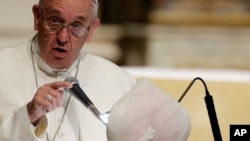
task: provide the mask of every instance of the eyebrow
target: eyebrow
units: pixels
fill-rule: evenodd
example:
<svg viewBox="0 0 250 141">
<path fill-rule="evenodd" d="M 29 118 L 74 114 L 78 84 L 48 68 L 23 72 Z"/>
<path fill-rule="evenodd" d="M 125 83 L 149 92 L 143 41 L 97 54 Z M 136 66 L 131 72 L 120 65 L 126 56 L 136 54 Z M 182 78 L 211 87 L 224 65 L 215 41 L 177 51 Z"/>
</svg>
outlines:
<svg viewBox="0 0 250 141">
<path fill-rule="evenodd" d="M 49 10 L 48 14 L 54 14 L 63 15 L 61 13 L 63 12 L 60 12 L 60 11 L 56 9 L 51 9 L 53 10 Z M 77 19 L 83 22 L 87 21 L 86 20 L 86 17 L 80 16 L 78 16 L 73 19 Z"/>
<path fill-rule="evenodd" d="M 62 13 L 58 10 L 54 9 L 50 10 L 49 10 L 48 14 L 60 14 Z"/>
</svg>

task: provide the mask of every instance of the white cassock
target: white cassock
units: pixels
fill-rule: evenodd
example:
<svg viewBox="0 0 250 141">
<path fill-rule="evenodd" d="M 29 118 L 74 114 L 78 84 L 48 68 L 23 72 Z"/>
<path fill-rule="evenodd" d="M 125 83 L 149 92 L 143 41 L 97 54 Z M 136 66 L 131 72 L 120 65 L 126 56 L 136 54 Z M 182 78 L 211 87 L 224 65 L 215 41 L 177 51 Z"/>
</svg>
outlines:
<svg viewBox="0 0 250 141">
<path fill-rule="evenodd" d="M 75 76 L 78 64 L 77 61 L 67 70 L 63 72 L 56 73 L 41 60 L 36 50 L 37 46 L 35 42 L 33 43 L 30 41 L 18 45 L 14 47 L 6 48 L 0 50 L 0 116 L 0 141 L 51 141 L 55 134 L 56 137 L 55 141 L 106 141 L 106 127 L 85 107 L 76 99 L 72 97 L 67 111 L 64 120 L 62 121 L 62 116 L 65 111 L 65 106 L 61 107 L 52 112 L 47 114 L 37 127 L 33 127 L 28 118 L 26 109 L 27 103 L 31 101 L 37 89 L 36 82 L 36 78 L 37 76 L 38 87 L 50 82 L 53 82 L 63 80 L 69 76 Z M 79 81 L 81 87 L 99 110 L 103 113 L 110 110 L 112 106 L 121 96 L 129 91 L 137 81 L 132 76 L 112 63 L 96 56 L 91 55 L 85 52 L 81 52 L 80 61 L 77 78 Z M 35 51 L 33 51 L 36 75 L 34 69 L 32 63 L 31 45 L 35 47 Z M 69 96 L 69 93 L 64 93 L 64 106 Z M 56 131 L 61 122 L 63 123 L 56 135 Z"/>
<path fill-rule="evenodd" d="M 176 101 L 168 95 L 161 90 L 146 78 L 141 78 L 134 87 L 115 104 L 112 108 L 109 118 L 109 122 L 107 126 L 107 131 L 108 141 L 187 141 L 190 131 L 190 120 L 188 115 L 184 108 Z"/>
</svg>

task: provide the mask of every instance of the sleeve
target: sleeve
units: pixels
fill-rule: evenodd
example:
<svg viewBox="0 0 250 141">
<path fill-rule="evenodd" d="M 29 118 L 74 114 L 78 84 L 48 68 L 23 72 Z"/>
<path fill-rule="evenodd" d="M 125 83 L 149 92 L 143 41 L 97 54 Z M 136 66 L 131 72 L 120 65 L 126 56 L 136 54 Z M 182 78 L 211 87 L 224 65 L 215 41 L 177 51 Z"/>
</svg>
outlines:
<svg viewBox="0 0 250 141">
<path fill-rule="evenodd" d="M 19 140 L 28 141 L 43 141 L 43 139 L 45 135 L 45 131 L 47 127 L 47 119 L 45 116 L 42 120 L 41 118 L 41 122 L 35 127 L 31 124 L 29 119 L 28 117 L 26 105 L 25 105 L 20 108 L 8 114 L 2 115 L 0 115 L 0 140 L 3 141 L 21 141 Z"/>
</svg>

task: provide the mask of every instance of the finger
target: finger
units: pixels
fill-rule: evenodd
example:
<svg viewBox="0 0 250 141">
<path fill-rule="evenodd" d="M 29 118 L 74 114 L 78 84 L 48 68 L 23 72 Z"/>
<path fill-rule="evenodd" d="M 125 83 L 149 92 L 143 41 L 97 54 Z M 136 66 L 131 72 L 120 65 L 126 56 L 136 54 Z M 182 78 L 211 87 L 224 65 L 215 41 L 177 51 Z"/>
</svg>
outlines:
<svg viewBox="0 0 250 141">
<path fill-rule="evenodd" d="M 47 113 L 53 111 L 53 107 L 52 103 L 44 98 L 45 96 L 45 95 L 42 97 L 37 98 L 37 102 L 36 102 L 43 111 Z"/>
<path fill-rule="evenodd" d="M 54 108 L 56 108 L 62 105 L 62 99 L 63 91 L 59 90 L 58 91 L 53 89 L 49 89 L 48 92 L 52 97 L 52 101 L 51 102 Z"/>
<path fill-rule="evenodd" d="M 37 91 L 31 102 L 28 104 L 27 108 L 29 116 L 30 119 L 32 123 L 33 123 L 38 120 L 38 119 L 54 109 L 56 108 L 52 108 L 57 106 L 53 106 L 52 103 L 56 103 L 58 102 L 53 102 L 51 103 L 47 100 L 45 99 L 45 95 L 49 94 L 47 92 L 48 89 L 45 87 L 40 87 Z"/>
<path fill-rule="evenodd" d="M 49 105 L 48 106 L 44 108 L 46 113 L 52 112 L 53 110 L 53 108 L 51 104 Z"/>
<path fill-rule="evenodd" d="M 57 100 L 53 95 L 50 100 L 47 101 L 51 104 L 51 108 L 53 108 L 50 110 L 54 110 L 58 107 L 58 103 Z"/>
<path fill-rule="evenodd" d="M 42 107 L 46 112 L 47 113 L 53 111 L 56 107 L 55 102 L 56 104 L 55 99 L 55 98 L 50 94 L 45 91 L 40 91 L 38 98 L 40 98 L 39 101 L 42 101 L 40 103 Z"/>
<path fill-rule="evenodd" d="M 46 108 L 48 112 L 49 111 L 53 110 L 62 105 L 62 98 L 63 92 L 60 88 L 59 90 L 58 87 L 63 88 L 61 87 L 65 87 L 69 88 L 73 85 L 71 83 L 62 81 L 58 81 L 58 82 L 49 83 L 42 86 L 38 89 L 37 94 L 38 97 L 42 97 L 44 101 L 45 100 L 47 99 L 44 99 L 47 94 L 48 96 L 48 94 L 52 96 L 51 100 L 49 101 L 51 105 L 48 106 L 48 105 L 46 105 L 48 108 Z M 48 100 L 45 102 L 48 104 Z"/>
<path fill-rule="evenodd" d="M 63 101 L 62 103 L 62 101 L 64 92 L 63 90 L 58 90 L 58 91 L 60 94 L 60 99 L 56 99 L 58 100 L 58 106 L 62 106 Z"/>
<path fill-rule="evenodd" d="M 69 82 L 63 81 L 59 81 L 51 83 L 50 82 L 49 86 L 54 89 L 56 90 L 62 87 L 65 88 L 71 88 L 72 86 L 73 85 Z"/>
</svg>

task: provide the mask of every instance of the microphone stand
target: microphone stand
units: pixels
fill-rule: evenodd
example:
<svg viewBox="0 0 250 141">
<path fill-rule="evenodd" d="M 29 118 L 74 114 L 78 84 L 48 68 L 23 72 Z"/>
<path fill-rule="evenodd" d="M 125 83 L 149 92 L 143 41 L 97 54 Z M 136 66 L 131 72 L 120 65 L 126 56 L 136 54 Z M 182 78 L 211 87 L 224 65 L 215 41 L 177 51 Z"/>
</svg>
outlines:
<svg viewBox="0 0 250 141">
<path fill-rule="evenodd" d="M 198 77 L 197 77 L 193 79 L 184 92 L 179 99 L 178 102 L 182 102 L 181 101 L 189 90 L 193 84 L 196 80 L 200 80 L 203 84 L 205 88 L 205 93 L 206 95 L 204 99 L 205 99 L 206 106 L 209 117 L 212 130 L 214 139 L 214 141 L 222 141 L 222 138 L 218 122 L 215 109 L 213 99 L 211 95 L 210 95 L 205 82 L 202 78 Z"/>
</svg>

